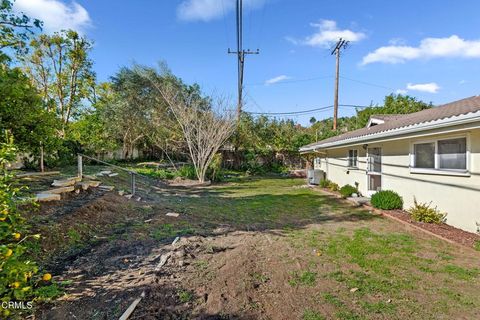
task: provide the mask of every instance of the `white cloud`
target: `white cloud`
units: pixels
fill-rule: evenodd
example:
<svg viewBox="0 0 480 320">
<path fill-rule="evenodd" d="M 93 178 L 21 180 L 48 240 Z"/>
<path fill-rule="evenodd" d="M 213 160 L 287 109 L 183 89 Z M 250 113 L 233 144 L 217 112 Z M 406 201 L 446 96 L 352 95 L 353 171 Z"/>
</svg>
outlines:
<svg viewBox="0 0 480 320">
<path fill-rule="evenodd" d="M 67 29 L 72 29 L 77 31 L 80 33 L 84 33 L 86 28 L 91 27 L 91 20 L 89 14 L 86 9 L 74 1 L 67 4 L 59 0 L 16 0 L 14 3 L 14 8 L 16 11 L 23 12 L 27 15 L 33 18 L 36 18 L 44 22 L 44 30 L 47 32 L 52 32 Z"/>
<path fill-rule="evenodd" d="M 390 63 L 403 63 L 409 60 L 420 59 L 426 59 L 444 57 L 478 58 L 480 58 L 480 40 L 466 40 L 461 38 L 456 35 L 445 38 L 426 38 L 421 41 L 419 46 L 415 47 L 403 45 L 393 45 L 381 47 L 366 55 L 363 59 L 361 64 L 364 65 L 377 62 Z"/>
<path fill-rule="evenodd" d="M 337 41 L 341 38 L 345 40 L 353 42 L 357 42 L 365 38 L 367 36 L 361 32 L 355 32 L 351 30 L 347 29 L 339 29 L 336 22 L 332 20 L 322 20 L 318 23 L 311 23 L 310 26 L 317 28 L 317 31 L 311 35 L 299 40 L 291 37 L 286 37 L 287 40 L 295 44 L 300 44 L 307 45 L 315 47 L 328 47 L 332 44 Z"/>
<path fill-rule="evenodd" d="M 396 95 L 397 94 L 405 95 L 408 91 L 409 90 L 401 89 L 397 89 L 396 91 Z"/>
<path fill-rule="evenodd" d="M 460 80 L 459 83 L 459 85 L 462 85 L 467 83 L 467 81 L 465 80 Z"/>
<path fill-rule="evenodd" d="M 265 81 L 265 85 L 269 85 L 273 84 L 290 79 L 292 78 L 290 77 L 285 75 L 281 75 L 267 80 Z"/>
<path fill-rule="evenodd" d="M 202 21 L 207 22 L 219 18 L 235 9 L 236 5 L 236 0 L 184 0 L 177 6 L 177 17 L 182 20 L 189 21 Z M 264 5 L 267 0 L 244 0 L 244 6 L 255 9 Z"/>
<path fill-rule="evenodd" d="M 408 83 L 406 88 L 409 90 L 416 91 L 431 93 L 437 93 L 440 88 L 437 83 L 432 82 L 431 83 L 415 84 Z"/>
</svg>

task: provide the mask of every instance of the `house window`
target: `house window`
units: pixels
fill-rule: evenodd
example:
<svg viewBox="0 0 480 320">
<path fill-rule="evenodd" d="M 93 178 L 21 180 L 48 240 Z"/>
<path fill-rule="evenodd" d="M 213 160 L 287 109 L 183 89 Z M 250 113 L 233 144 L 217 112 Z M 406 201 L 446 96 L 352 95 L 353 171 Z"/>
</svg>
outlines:
<svg viewBox="0 0 480 320">
<path fill-rule="evenodd" d="M 439 169 L 466 169 L 466 138 L 456 139 L 442 140 L 438 141 L 438 151 Z"/>
<path fill-rule="evenodd" d="M 458 138 L 441 140 L 425 143 L 414 144 L 413 149 L 413 167 L 419 169 L 450 170 L 467 170 L 467 146 L 466 137 Z"/>
<path fill-rule="evenodd" d="M 422 143 L 420 144 L 415 144 L 414 146 L 415 164 L 415 168 L 435 168 L 435 143 Z"/>
<path fill-rule="evenodd" d="M 352 167 L 354 168 L 358 167 L 358 150 L 353 149 L 348 151 L 348 167 Z"/>
<path fill-rule="evenodd" d="M 314 160 L 314 164 L 318 166 L 321 166 L 321 159 L 320 157 L 316 157 Z"/>
</svg>

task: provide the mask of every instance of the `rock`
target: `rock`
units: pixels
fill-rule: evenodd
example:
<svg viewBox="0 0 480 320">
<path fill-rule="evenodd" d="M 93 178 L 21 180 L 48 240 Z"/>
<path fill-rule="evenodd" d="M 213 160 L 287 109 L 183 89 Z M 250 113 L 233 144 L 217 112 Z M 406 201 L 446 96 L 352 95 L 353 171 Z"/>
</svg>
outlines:
<svg viewBox="0 0 480 320">
<path fill-rule="evenodd" d="M 97 176 L 107 176 L 111 174 L 112 172 L 113 171 L 106 170 L 104 171 L 99 171 L 101 172 L 97 173 Z"/>
<path fill-rule="evenodd" d="M 52 189 L 42 192 L 43 193 L 59 194 L 64 193 L 72 192 L 76 189 L 75 188 L 72 184 L 72 186 L 68 186 L 59 188 Z"/>
<path fill-rule="evenodd" d="M 74 185 L 76 181 L 75 180 L 71 180 L 65 179 L 67 180 L 54 180 L 52 184 L 52 186 L 57 187 L 65 187 L 72 186 Z"/>
<path fill-rule="evenodd" d="M 107 177 L 113 177 L 118 176 L 118 173 L 112 173 L 107 175 L 109 176 Z"/>
<path fill-rule="evenodd" d="M 79 182 L 83 179 L 82 178 L 77 176 L 75 177 L 70 177 L 65 180 L 73 181 L 78 182 Z"/>
<path fill-rule="evenodd" d="M 94 175 L 83 175 L 83 178 L 91 180 L 95 180 L 96 178 L 96 176 Z"/>
<path fill-rule="evenodd" d="M 99 186 L 100 189 L 107 191 L 112 191 L 114 188 L 114 186 L 110 186 L 104 185 L 106 186 Z"/>
<path fill-rule="evenodd" d="M 178 213 L 172 212 L 170 212 L 166 214 L 166 216 L 173 217 L 179 217 L 180 214 Z"/>
<path fill-rule="evenodd" d="M 118 193 L 118 195 L 123 196 L 125 193 L 125 191 L 123 190 L 119 190 Z"/>
<path fill-rule="evenodd" d="M 130 199 L 134 196 L 132 194 L 128 194 L 123 196 L 126 197 L 124 198 Z"/>
<path fill-rule="evenodd" d="M 61 198 L 60 194 L 46 193 L 39 193 L 35 195 L 35 201 L 41 202 L 56 201 L 60 200 Z"/>
<path fill-rule="evenodd" d="M 182 250 L 177 250 L 179 251 L 175 252 L 175 256 L 180 258 L 185 256 L 186 254 L 185 250 L 181 249 Z"/>
<path fill-rule="evenodd" d="M 177 264 L 178 264 L 178 266 L 182 267 L 182 266 L 186 265 L 185 264 L 183 260 L 179 260 Z"/>
<path fill-rule="evenodd" d="M 351 290 L 350 288 L 350 292 L 354 293 L 355 292 L 359 290 L 359 288 L 352 288 Z"/>
<path fill-rule="evenodd" d="M 352 192 L 351 197 L 355 198 L 359 196 L 358 195 L 357 193 L 353 193 Z"/>
</svg>

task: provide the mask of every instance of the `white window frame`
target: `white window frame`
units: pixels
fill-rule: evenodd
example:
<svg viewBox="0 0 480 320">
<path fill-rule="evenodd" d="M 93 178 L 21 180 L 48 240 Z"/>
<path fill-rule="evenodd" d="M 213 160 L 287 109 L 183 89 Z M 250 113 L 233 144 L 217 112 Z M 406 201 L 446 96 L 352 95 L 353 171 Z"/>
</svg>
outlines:
<svg viewBox="0 0 480 320">
<path fill-rule="evenodd" d="M 410 146 L 410 173 L 431 174 L 443 175 L 466 176 L 470 176 L 470 134 L 463 134 L 461 135 L 455 135 L 437 138 L 433 139 L 419 140 L 413 141 Z M 466 140 L 466 169 L 449 169 L 439 168 L 439 164 L 438 143 L 439 141 L 455 139 L 459 139 L 464 137 Z M 415 153 L 414 149 L 415 145 L 420 144 L 425 144 L 427 143 L 434 143 L 435 147 L 434 162 L 434 168 L 419 168 L 415 167 Z"/>
<path fill-rule="evenodd" d="M 359 150 L 357 149 L 348 149 L 347 160 L 347 167 L 349 168 L 358 169 L 359 154 Z M 356 152 L 356 156 L 354 157 L 350 157 L 350 151 L 354 151 Z M 352 167 L 350 164 L 352 158 L 354 160 L 354 164 Z"/>
</svg>

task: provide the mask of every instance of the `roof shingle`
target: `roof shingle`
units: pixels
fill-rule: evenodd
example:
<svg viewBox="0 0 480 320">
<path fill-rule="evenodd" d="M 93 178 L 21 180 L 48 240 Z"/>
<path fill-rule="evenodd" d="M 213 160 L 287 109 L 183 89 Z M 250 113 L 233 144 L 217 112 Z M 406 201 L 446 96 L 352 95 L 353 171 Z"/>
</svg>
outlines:
<svg viewBox="0 0 480 320">
<path fill-rule="evenodd" d="M 377 119 L 385 120 L 385 123 L 380 124 L 367 128 L 367 127 L 352 131 L 307 145 L 301 148 L 302 149 L 322 144 L 340 141 L 347 139 L 360 137 L 395 129 L 397 129 L 409 126 L 452 117 L 480 111 L 480 96 L 476 95 L 471 97 L 456 101 L 436 107 L 409 114 L 399 115 L 381 115 L 371 116 Z M 384 118 L 378 118 L 382 116 Z"/>
</svg>

